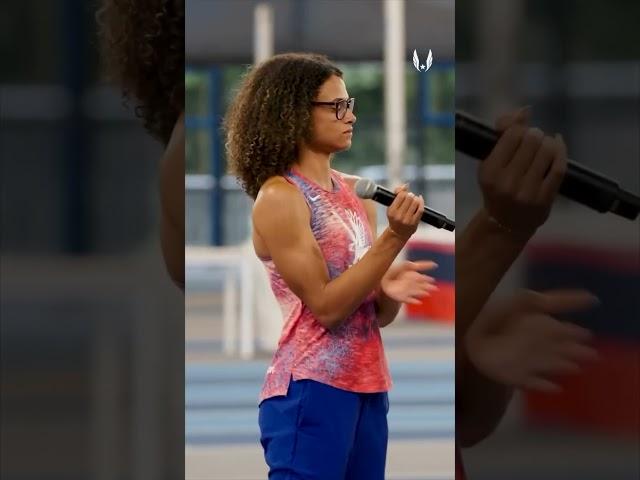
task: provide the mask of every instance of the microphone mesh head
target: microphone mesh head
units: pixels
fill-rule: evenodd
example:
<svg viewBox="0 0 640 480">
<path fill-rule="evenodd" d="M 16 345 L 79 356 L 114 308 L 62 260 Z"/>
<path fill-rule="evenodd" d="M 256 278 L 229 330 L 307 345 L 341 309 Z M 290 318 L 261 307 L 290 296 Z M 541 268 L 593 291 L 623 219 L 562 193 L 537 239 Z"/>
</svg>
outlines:
<svg viewBox="0 0 640 480">
<path fill-rule="evenodd" d="M 375 182 L 369 179 L 365 178 L 360 178 L 355 184 L 355 191 L 358 196 L 363 199 L 371 199 L 376 191 L 376 186 Z"/>
</svg>

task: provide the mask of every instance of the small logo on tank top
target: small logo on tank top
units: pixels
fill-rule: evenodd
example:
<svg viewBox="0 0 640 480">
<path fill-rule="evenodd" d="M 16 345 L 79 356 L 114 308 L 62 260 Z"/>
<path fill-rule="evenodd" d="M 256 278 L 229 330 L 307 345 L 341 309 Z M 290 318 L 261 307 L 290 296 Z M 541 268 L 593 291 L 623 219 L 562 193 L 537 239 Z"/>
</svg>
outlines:
<svg viewBox="0 0 640 480">
<path fill-rule="evenodd" d="M 309 200 L 312 202 L 313 202 L 317 201 L 320 197 L 321 195 L 319 194 L 313 197 L 311 196 L 309 196 Z"/>
</svg>

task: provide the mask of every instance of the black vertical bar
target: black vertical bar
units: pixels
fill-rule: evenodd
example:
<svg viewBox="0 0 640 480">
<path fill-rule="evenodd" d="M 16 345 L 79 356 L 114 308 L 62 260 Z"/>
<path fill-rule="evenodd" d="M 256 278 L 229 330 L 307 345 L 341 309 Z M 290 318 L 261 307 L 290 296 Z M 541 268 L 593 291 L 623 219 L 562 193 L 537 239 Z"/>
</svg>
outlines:
<svg viewBox="0 0 640 480">
<path fill-rule="evenodd" d="M 61 11 L 63 16 L 62 25 L 63 45 L 64 85 L 69 95 L 70 107 L 64 130 L 64 162 L 67 169 L 66 181 L 67 185 L 66 234 L 65 248 L 68 253 L 77 254 L 86 253 L 89 249 L 87 206 L 87 176 L 88 132 L 85 125 L 82 104 L 86 83 L 86 68 L 84 47 L 88 41 L 85 25 L 85 3 L 77 0 L 65 0 L 64 7 Z"/>
</svg>

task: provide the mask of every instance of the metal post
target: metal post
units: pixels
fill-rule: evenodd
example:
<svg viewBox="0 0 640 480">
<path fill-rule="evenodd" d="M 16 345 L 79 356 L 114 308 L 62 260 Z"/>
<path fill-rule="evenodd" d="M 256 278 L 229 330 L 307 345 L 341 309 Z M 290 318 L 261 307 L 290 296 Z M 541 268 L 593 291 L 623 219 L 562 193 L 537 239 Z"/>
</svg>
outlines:
<svg viewBox="0 0 640 480">
<path fill-rule="evenodd" d="M 274 51 L 274 32 L 273 9 L 270 3 L 266 2 L 261 2 L 256 5 L 254 11 L 254 64 L 260 63 L 271 57 Z"/>
<path fill-rule="evenodd" d="M 404 0 L 385 0 L 383 13 L 384 29 L 384 57 L 385 83 L 384 87 L 386 154 L 388 186 L 395 187 L 403 181 L 403 167 L 406 148 L 406 126 L 405 85 L 404 81 L 405 69 L 405 4 Z"/>
<path fill-rule="evenodd" d="M 248 258 L 244 257 L 241 260 L 241 270 L 240 274 L 241 292 L 240 321 L 240 354 L 241 358 L 246 359 L 252 358 L 255 352 L 255 338 L 254 311 L 255 307 L 254 302 L 254 287 L 251 269 L 251 264 Z"/>
<path fill-rule="evenodd" d="M 247 257 L 243 257 L 241 262 L 240 281 L 240 326 L 239 330 L 240 340 L 240 356 L 244 359 L 251 359 L 255 352 L 256 321 L 259 309 L 269 307 L 258 304 L 255 292 L 259 289 L 262 277 L 252 274 L 252 264 Z M 274 18 L 272 5 L 268 2 L 260 2 L 254 8 L 254 65 L 261 63 L 273 56 L 274 50 Z M 245 246 L 247 254 L 253 255 L 251 244 L 250 236 Z"/>
<path fill-rule="evenodd" d="M 481 66 L 478 77 L 479 91 L 484 93 L 479 97 L 482 105 L 481 112 L 487 118 L 493 118 L 512 109 L 514 101 L 517 95 L 515 86 L 519 84 L 515 77 L 515 68 L 517 42 L 516 41 L 523 17 L 524 7 L 522 0 L 516 0 L 505 2 L 501 0 L 485 0 L 480 10 L 479 25 L 477 32 L 478 62 Z"/>
<path fill-rule="evenodd" d="M 223 350 L 225 354 L 232 355 L 236 353 L 237 349 L 237 330 L 236 326 L 238 310 L 237 303 L 236 272 L 230 268 L 226 268 L 225 273 L 223 311 Z"/>
<path fill-rule="evenodd" d="M 92 396 L 91 409 L 92 424 L 90 442 L 91 446 L 90 459 L 91 469 L 90 480 L 116 480 L 118 476 L 119 440 L 121 436 L 121 413 L 118 407 L 118 401 L 122 394 L 122 388 L 125 383 L 121 375 L 122 370 L 123 357 L 118 329 L 114 324 L 113 320 L 103 313 L 96 323 L 94 334 L 92 338 L 91 361 L 92 382 L 91 391 Z"/>
</svg>

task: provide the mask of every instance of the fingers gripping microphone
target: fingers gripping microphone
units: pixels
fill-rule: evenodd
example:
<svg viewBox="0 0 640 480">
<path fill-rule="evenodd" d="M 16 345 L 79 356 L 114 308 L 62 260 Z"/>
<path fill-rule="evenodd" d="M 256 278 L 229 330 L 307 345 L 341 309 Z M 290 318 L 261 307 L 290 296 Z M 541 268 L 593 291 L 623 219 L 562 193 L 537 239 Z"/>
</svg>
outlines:
<svg viewBox="0 0 640 480">
<path fill-rule="evenodd" d="M 386 206 L 390 206 L 396 196 L 396 194 L 376 184 L 371 179 L 361 178 L 355 184 L 355 189 L 356 193 L 360 198 L 367 199 L 371 199 Z M 450 231 L 454 231 L 455 227 L 455 223 L 444 215 L 425 206 L 421 217 L 422 221 L 438 228 L 443 228 Z"/>
<path fill-rule="evenodd" d="M 568 159 L 567 172 L 558 192 L 562 195 L 602 213 L 611 212 L 628 219 L 635 220 L 640 212 L 640 197 L 620 188 L 616 182 L 606 177 Z M 465 113 L 458 111 L 455 118 L 455 145 L 457 150 L 482 161 L 490 154 L 499 138 L 499 134 L 493 129 Z"/>
</svg>

